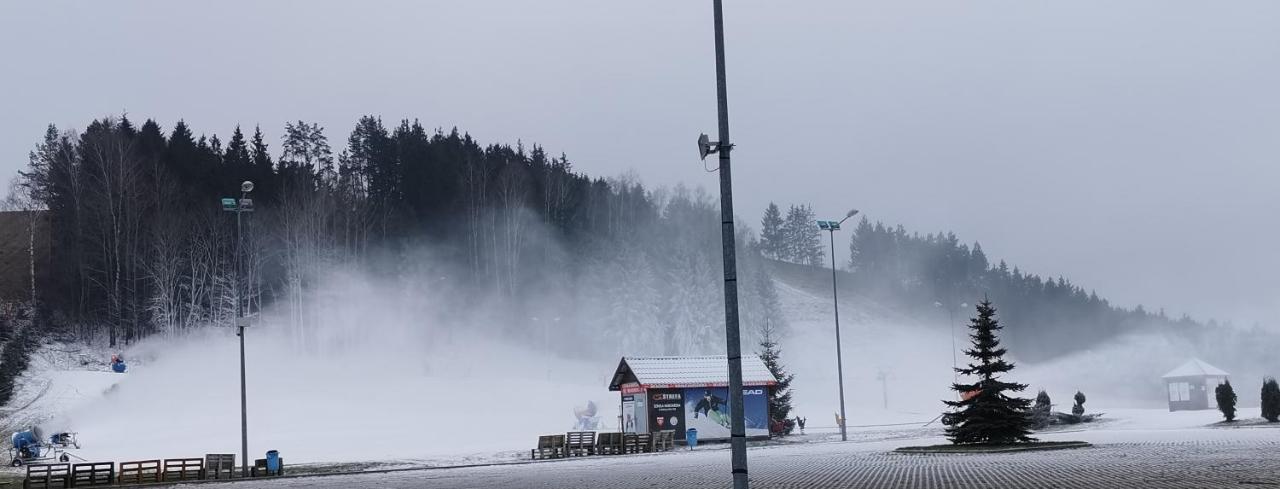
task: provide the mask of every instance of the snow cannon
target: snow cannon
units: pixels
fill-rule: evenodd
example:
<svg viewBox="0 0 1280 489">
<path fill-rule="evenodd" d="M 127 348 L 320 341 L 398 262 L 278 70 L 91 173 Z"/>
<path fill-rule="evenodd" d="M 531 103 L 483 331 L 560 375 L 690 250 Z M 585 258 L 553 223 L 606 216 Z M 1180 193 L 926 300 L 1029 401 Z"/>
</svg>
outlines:
<svg viewBox="0 0 1280 489">
<path fill-rule="evenodd" d="M 14 433 L 11 438 L 12 448 L 15 453 L 15 460 L 19 458 L 24 459 L 33 459 L 38 458 L 41 454 L 41 435 L 38 428 L 33 428 L 28 430 Z"/>
</svg>

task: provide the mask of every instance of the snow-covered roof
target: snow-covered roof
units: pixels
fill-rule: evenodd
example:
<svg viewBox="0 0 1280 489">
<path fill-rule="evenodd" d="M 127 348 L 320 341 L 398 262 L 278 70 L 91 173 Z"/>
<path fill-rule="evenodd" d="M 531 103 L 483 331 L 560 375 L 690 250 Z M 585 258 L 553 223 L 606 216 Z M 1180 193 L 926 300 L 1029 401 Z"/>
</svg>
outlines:
<svg viewBox="0 0 1280 489">
<path fill-rule="evenodd" d="M 1225 377 L 1230 375 L 1226 372 L 1205 362 L 1193 358 L 1182 365 L 1165 374 L 1162 378 L 1189 377 L 1209 376 L 1214 377 Z"/>
<path fill-rule="evenodd" d="M 728 375 L 727 356 L 717 356 L 649 357 L 623 357 L 614 375 L 609 387 L 611 391 L 620 390 L 622 384 L 637 383 L 646 388 L 713 387 L 728 385 Z M 753 355 L 744 355 L 742 359 L 743 385 L 772 385 L 776 380 L 760 358 Z"/>
</svg>

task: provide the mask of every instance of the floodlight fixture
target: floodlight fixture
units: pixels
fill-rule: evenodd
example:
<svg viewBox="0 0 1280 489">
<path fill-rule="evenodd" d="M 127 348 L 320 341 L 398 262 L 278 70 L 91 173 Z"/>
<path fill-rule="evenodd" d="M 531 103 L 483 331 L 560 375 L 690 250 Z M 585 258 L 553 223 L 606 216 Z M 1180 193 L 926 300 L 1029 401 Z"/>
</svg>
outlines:
<svg viewBox="0 0 1280 489">
<path fill-rule="evenodd" d="M 252 181 L 245 180 L 247 181 L 242 182 L 241 187 L 241 191 L 244 193 L 248 193 L 253 191 L 254 185 Z"/>
<path fill-rule="evenodd" d="M 713 143 L 709 140 L 709 136 L 704 133 L 698 137 L 698 146 L 701 160 L 704 160 L 710 154 L 718 152 L 718 143 L 716 150 L 711 147 Z"/>
</svg>

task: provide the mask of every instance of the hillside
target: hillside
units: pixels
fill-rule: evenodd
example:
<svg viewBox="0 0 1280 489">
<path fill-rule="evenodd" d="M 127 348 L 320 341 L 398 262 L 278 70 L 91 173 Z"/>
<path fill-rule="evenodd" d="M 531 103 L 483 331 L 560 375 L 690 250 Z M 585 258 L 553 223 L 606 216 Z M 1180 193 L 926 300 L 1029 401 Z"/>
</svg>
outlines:
<svg viewBox="0 0 1280 489">
<path fill-rule="evenodd" d="M 1106 406 L 1160 407 L 1164 401 L 1164 385 L 1159 376 L 1190 358 L 1199 358 L 1230 371 L 1236 380 L 1252 387 L 1253 380 L 1277 372 L 1270 348 L 1280 343 L 1274 334 L 1258 331 L 1240 331 L 1220 326 L 1198 325 L 1192 335 L 1179 329 L 1163 330 L 1152 324 L 1142 324 L 1112 337 L 1099 339 L 1089 348 L 1060 348 L 1049 358 L 1028 358 L 1021 347 L 1042 351 L 1059 345 L 1045 345 L 1053 341 L 1022 331 L 1024 325 L 1004 319 L 1005 337 L 1013 336 L 1008 357 L 1020 366 L 1012 375 L 1015 380 L 1063 397 L 1081 389 Z M 890 412 L 938 413 L 940 400 L 951 395 L 947 388 L 952 379 L 951 328 L 947 312 L 937 307 L 904 307 L 899 303 L 882 301 L 861 286 L 855 274 L 839 270 L 840 313 L 846 393 L 848 406 L 872 413 L 882 409 L 886 386 Z M 783 357 L 797 377 L 795 382 L 797 413 L 816 412 L 827 418 L 838 407 L 830 269 L 771 260 L 770 268 L 790 330 L 782 342 Z M 955 313 L 954 336 L 957 351 L 967 347 L 966 326 L 972 308 Z M 1257 405 L 1251 394 L 1240 398 L 1242 405 Z M 967 361 L 963 353 L 957 353 L 959 363 Z M 878 379 L 882 371 L 888 377 L 884 383 Z"/>
</svg>

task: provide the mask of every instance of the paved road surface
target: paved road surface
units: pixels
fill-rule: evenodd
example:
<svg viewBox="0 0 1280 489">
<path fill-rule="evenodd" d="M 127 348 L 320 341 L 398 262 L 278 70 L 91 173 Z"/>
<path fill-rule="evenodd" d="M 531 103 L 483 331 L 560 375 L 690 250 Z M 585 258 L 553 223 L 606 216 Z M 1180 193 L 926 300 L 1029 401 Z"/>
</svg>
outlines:
<svg viewBox="0 0 1280 489">
<path fill-rule="evenodd" d="M 820 443 L 753 448 L 749 453 L 752 488 L 923 488 L 1019 488 L 1040 489 L 1063 488 L 1280 488 L 1280 430 L 1238 430 L 1232 438 L 1182 442 L 1108 443 L 1085 449 L 986 455 L 908 455 L 887 452 L 898 443 Z M 600 457 L 523 465 L 450 469 L 257 481 L 251 485 L 266 488 L 413 488 L 436 489 L 473 488 L 517 489 L 552 488 L 727 488 L 730 453 L 722 449 L 686 452 L 618 457 Z M 201 489 L 246 487 L 239 484 L 199 484 Z"/>
</svg>

